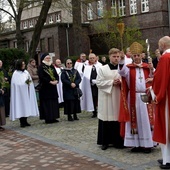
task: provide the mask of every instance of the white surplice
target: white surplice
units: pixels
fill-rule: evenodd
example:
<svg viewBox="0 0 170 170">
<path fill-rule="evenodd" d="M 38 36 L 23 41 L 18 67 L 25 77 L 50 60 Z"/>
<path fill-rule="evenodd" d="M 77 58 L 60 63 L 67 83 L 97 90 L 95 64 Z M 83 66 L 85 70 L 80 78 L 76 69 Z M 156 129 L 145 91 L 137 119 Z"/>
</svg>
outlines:
<svg viewBox="0 0 170 170">
<path fill-rule="evenodd" d="M 108 64 L 99 68 L 96 81 L 96 84 L 98 88 L 98 103 L 100 103 L 100 105 L 98 105 L 98 119 L 105 121 L 118 121 L 118 117 L 120 102 L 120 86 L 113 86 L 113 83 L 114 79 L 121 78 L 118 72 L 118 70 L 111 70 Z"/>
<path fill-rule="evenodd" d="M 57 83 L 56 87 L 57 85 L 58 97 L 59 95 L 58 99 L 58 103 L 60 103 L 64 102 L 63 95 L 62 83 L 61 78 L 61 71 L 62 73 L 61 68 L 59 68 L 55 67 L 56 71 L 59 76 L 59 83 Z"/>
<path fill-rule="evenodd" d="M 142 68 L 136 68 L 136 101 L 135 106 L 136 104 L 136 110 L 137 126 L 138 134 L 131 134 L 131 122 L 126 122 L 125 131 L 124 146 L 133 147 L 139 147 L 139 146 L 147 148 L 153 147 L 156 143 L 152 141 L 152 135 L 151 128 L 148 115 L 147 106 L 143 101 L 142 103 L 141 96 L 140 98 L 141 93 L 146 91 L 145 78 L 144 73 Z M 130 90 L 129 72 L 130 74 L 129 68 L 124 64 L 122 69 L 118 71 L 121 76 L 126 78 L 127 83 Z M 130 92 L 128 95 L 128 105 L 130 105 Z"/>
<path fill-rule="evenodd" d="M 166 99 L 165 114 L 166 130 L 166 144 L 162 144 L 160 143 L 162 155 L 163 162 L 164 166 L 166 163 L 170 163 L 170 148 L 169 150 L 170 146 L 170 138 L 169 129 L 170 125 L 169 124 L 169 114 L 168 101 L 168 97 L 166 94 Z"/>
<path fill-rule="evenodd" d="M 83 93 L 83 95 L 80 100 L 81 106 L 81 110 L 87 111 L 89 112 L 94 111 L 93 100 L 92 98 L 91 85 L 90 81 L 91 73 L 93 65 L 85 65 L 83 76 L 81 84 L 81 87 L 80 87 Z M 98 63 L 94 64 L 95 67 L 97 72 L 98 72 L 98 68 L 102 66 L 103 65 L 99 62 L 96 62 Z"/>
<path fill-rule="evenodd" d="M 35 91 L 34 86 L 32 81 L 31 82 L 29 86 L 25 82 L 28 78 L 28 77 L 32 80 L 31 77 L 28 71 L 27 70 L 23 71 L 19 71 L 15 70 L 12 76 L 11 83 L 11 91 L 10 110 L 10 120 L 14 121 L 15 120 L 21 117 L 38 116 L 39 116 L 39 112 L 37 103 Z"/>
</svg>

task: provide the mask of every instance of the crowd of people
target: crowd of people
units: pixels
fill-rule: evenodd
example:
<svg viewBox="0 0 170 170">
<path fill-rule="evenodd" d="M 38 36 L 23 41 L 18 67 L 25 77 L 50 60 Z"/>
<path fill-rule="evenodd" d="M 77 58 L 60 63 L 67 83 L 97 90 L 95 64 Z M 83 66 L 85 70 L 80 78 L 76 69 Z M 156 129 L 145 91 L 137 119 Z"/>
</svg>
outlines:
<svg viewBox="0 0 170 170">
<path fill-rule="evenodd" d="M 158 160 L 161 169 L 170 169 L 170 155 L 169 122 L 170 104 L 169 100 L 170 94 L 170 36 L 163 36 L 158 43 L 159 48 L 155 50 L 156 57 L 152 60 L 147 59 L 142 45 L 137 42 L 132 43 L 126 50 L 126 54 L 122 51 L 116 48 L 111 48 L 108 53 L 108 63 L 106 57 L 102 56 L 101 61 L 97 55 L 91 52 L 87 57 L 85 53 L 81 53 L 79 58 L 74 65 L 72 60 L 67 58 L 63 66 L 60 59 L 57 59 L 54 64 L 48 52 L 41 55 L 41 64 L 37 67 L 35 59 L 30 59 L 27 68 L 24 60 L 20 59 L 15 62 L 15 70 L 10 78 L 2 66 L 2 61 L 0 61 L 0 86 L 0 131 L 5 130 L 2 126 L 6 124 L 5 117 L 9 115 L 11 121 L 20 119 L 20 127 L 32 126 L 26 119 L 31 116 L 37 116 L 47 124 L 59 122 L 60 114 L 60 108 L 63 107 L 68 121 L 75 121 L 80 119 L 77 114 L 83 111 L 92 112 L 92 118 L 98 118 L 98 125 L 97 144 L 100 145 L 102 150 L 106 150 L 110 146 L 121 149 L 125 147 L 131 147 L 131 152 L 151 153 L 154 147 L 160 144 L 163 158 Z M 146 105 L 141 99 L 142 93 L 148 96 L 149 101 Z M 4 82 L 10 84 L 10 97 L 9 91 Z"/>
</svg>

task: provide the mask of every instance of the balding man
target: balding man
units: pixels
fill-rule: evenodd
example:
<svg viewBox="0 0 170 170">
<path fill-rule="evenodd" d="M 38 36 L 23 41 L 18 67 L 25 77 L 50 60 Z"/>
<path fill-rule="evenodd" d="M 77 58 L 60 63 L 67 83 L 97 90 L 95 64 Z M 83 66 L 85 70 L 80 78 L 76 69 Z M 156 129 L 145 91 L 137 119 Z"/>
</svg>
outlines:
<svg viewBox="0 0 170 170">
<path fill-rule="evenodd" d="M 157 161 L 161 164 L 160 167 L 162 169 L 170 169 L 170 118 L 170 38 L 169 36 L 165 36 L 160 39 L 158 43 L 160 52 L 162 55 L 159 60 L 156 70 L 154 74 L 154 78 L 153 80 L 152 87 L 154 94 L 152 92 L 152 96 L 154 101 L 156 105 L 156 109 L 155 120 L 154 129 L 153 140 L 160 143 L 162 154 L 162 159 Z"/>
<path fill-rule="evenodd" d="M 92 118 L 98 117 L 97 116 L 97 111 L 98 93 L 98 89 L 96 85 L 96 80 L 98 68 L 103 65 L 101 63 L 97 61 L 97 57 L 96 56 L 94 53 L 90 53 L 89 56 L 89 60 L 87 64 L 84 68 L 84 72 L 83 76 L 81 90 L 82 88 L 83 94 L 83 95 L 81 99 L 81 109 L 87 111 L 92 111 L 93 113 Z"/>
</svg>

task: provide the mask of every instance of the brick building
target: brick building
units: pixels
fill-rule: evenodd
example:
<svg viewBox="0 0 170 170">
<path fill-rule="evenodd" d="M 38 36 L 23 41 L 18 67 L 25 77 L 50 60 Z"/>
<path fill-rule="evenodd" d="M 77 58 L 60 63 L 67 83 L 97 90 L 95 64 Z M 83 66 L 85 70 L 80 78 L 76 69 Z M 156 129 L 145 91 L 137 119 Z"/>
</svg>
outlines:
<svg viewBox="0 0 170 170">
<path fill-rule="evenodd" d="M 97 48 L 91 38 L 92 37 L 90 28 L 92 28 L 94 24 L 101 21 L 103 17 L 105 11 L 111 10 L 113 19 L 120 16 L 122 20 L 126 26 L 128 26 L 134 16 L 138 22 L 141 33 L 142 31 L 142 36 L 143 40 L 149 39 L 150 46 L 152 53 L 157 47 L 157 42 L 162 36 L 170 34 L 170 22 L 169 24 L 170 7 L 169 0 L 161 0 L 157 1 L 145 0 L 95 0 L 91 3 L 86 3 L 85 0 L 82 3 L 82 27 L 84 31 L 83 44 L 83 52 L 88 53 L 93 44 L 93 51 L 98 54 L 105 54 L 107 52 L 101 47 Z M 61 8 L 53 4 L 49 11 L 46 22 L 43 29 L 38 47 L 37 48 L 37 52 L 43 52 L 47 51 L 55 55 L 55 58 L 60 58 L 63 60 L 68 56 L 74 55 L 73 49 L 73 45 L 74 41 L 72 35 L 72 21 L 71 8 Z M 34 27 L 36 23 L 37 18 L 40 12 L 40 5 L 42 5 L 41 1 L 39 2 L 35 2 L 23 11 L 22 17 L 21 28 L 23 33 L 25 44 L 25 50 L 28 50 L 32 35 Z M 11 47 L 9 48 L 16 47 L 15 31 L 8 31 L 0 34 L 0 48 Z M 99 53 L 98 49 L 100 48 L 100 53 Z M 70 4 L 69 0 L 68 2 L 69 6 Z"/>
</svg>

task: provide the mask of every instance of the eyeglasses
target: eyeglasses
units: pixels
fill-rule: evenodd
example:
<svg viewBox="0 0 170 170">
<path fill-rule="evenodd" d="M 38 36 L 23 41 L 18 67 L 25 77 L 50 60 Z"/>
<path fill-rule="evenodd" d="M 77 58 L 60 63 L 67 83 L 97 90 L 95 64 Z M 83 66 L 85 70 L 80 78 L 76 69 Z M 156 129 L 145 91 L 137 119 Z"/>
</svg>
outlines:
<svg viewBox="0 0 170 170">
<path fill-rule="evenodd" d="M 73 64 L 71 63 L 66 63 L 69 64 Z"/>
</svg>

